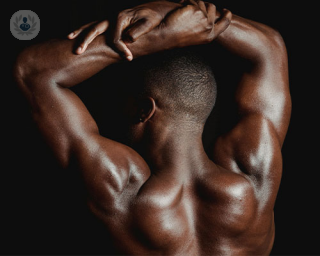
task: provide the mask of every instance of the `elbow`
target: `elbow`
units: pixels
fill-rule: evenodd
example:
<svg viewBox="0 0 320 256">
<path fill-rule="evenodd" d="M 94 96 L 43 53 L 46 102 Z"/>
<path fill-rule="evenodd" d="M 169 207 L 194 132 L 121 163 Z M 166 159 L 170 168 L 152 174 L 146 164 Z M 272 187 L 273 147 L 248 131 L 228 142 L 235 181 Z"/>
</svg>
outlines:
<svg viewBox="0 0 320 256">
<path fill-rule="evenodd" d="M 286 48 L 285 45 L 284 40 L 282 36 L 278 30 L 272 29 L 272 40 L 273 40 L 275 45 L 281 49 L 285 49 Z"/>
<path fill-rule="evenodd" d="M 267 53 L 269 57 L 280 58 L 285 59 L 285 61 L 287 57 L 287 53 L 285 43 L 283 38 L 279 32 L 279 31 L 269 27 L 267 30 L 266 34 L 265 32 L 265 37 Z"/>
<path fill-rule="evenodd" d="M 27 84 L 26 81 L 30 74 L 31 69 L 32 69 L 30 61 L 30 55 L 28 51 L 29 50 L 23 50 L 18 56 L 15 62 L 13 69 L 13 75 L 16 82 L 16 83 L 20 89 L 24 88 Z"/>
<path fill-rule="evenodd" d="M 16 81 L 17 81 L 19 85 L 23 79 L 25 73 L 24 69 L 22 53 L 20 53 L 17 58 L 13 67 L 13 75 Z"/>
<path fill-rule="evenodd" d="M 37 46 L 32 46 L 25 49 L 17 56 L 13 69 L 13 75 L 16 82 L 16 83 L 20 89 L 28 89 L 35 84 L 34 82 L 41 72 L 43 68 L 42 69 L 41 64 L 39 61 L 39 54 L 37 51 Z"/>
<path fill-rule="evenodd" d="M 281 70 L 285 73 L 287 73 L 288 65 L 288 61 L 287 52 L 286 48 L 285 43 L 280 33 L 276 30 L 267 26 L 263 26 L 260 30 L 258 34 L 257 40 L 258 42 L 256 46 L 257 53 L 254 58 L 252 58 L 253 63 L 255 67 L 263 68 L 265 70 Z"/>
</svg>

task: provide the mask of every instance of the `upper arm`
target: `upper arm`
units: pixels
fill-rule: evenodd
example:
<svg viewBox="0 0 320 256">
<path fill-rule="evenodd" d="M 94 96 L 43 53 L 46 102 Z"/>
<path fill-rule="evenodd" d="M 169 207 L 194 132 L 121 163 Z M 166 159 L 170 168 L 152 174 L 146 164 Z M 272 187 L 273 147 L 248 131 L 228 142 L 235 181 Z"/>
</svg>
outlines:
<svg viewBox="0 0 320 256">
<path fill-rule="evenodd" d="M 123 192 L 132 177 L 135 178 L 141 173 L 145 173 L 147 169 L 147 165 L 139 155 L 132 149 L 122 144 L 103 137 L 99 133 L 96 123 L 83 103 L 77 95 L 69 89 L 60 86 L 53 81 L 48 81 L 48 78 L 40 76 L 34 77 L 31 81 L 26 80 L 21 82 L 20 85 L 30 103 L 33 117 L 42 135 L 53 152 L 59 162 L 63 167 L 67 168 L 71 166 L 77 168 L 81 173 L 91 202 L 104 208 L 106 203 L 110 207 L 119 194 Z M 32 85 L 27 85 L 30 81 Z"/>
<path fill-rule="evenodd" d="M 238 107 L 239 120 L 258 114 L 268 121 L 273 128 L 274 132 L 278 138 L 280 145 L 283 144 L 289 124 L 291 112 L 291 100 L 289 88 L 288 67 L 288 63 L 286 49 L 282 38 L 278 32 L 272 30 L 273 32 L 263 36 L 270 41 L 266 48 L 261 56 L 254 61 L 249 69 L 244 72 L 238 85 L 235 96 L 235 100 Z"/>
<path fill-rule="evenodd" d="M 270 196 L 275 194 L 278 188 L 280 181 L 282 169 L 282 163 L 281 148 L 283 144 L 289 124 L 291 109 L 291 102 L 288 81 L 288 68 L 286 50 L 284 44 L 280 35 L 275 32 L 270 40 L 273 42 L 256 61 L 252 63 L 252 68 L 244 73 L 237 87 L 235 98 L 238 114 L 238 121 L 234 127 L 227 133 L 218 138 L 214 148 L 213 159 L 216 163 L 228 169 L 245 175 L 251 179 L 261 193 L 266 193 Z"/>
<path fill-rule="evenodd" d="M 120 200 L 124 200 L 123 195 L 127 196 L 131 193 L 122 193 L 128 188 L 132 193 L 137 192 L 148 177 L 149 173 L 149 168 L 141 156 L 132 149 L 122 144 L 96 134 L 91 134 L 87 140 L 80 140 L 73 145 L 71 156 L 75 162 L 76 167 L 81 171 L 90 204 L 96 210 L 101 210 L 105 212 L 109 210 L 114 210 Z"/>
</svg>

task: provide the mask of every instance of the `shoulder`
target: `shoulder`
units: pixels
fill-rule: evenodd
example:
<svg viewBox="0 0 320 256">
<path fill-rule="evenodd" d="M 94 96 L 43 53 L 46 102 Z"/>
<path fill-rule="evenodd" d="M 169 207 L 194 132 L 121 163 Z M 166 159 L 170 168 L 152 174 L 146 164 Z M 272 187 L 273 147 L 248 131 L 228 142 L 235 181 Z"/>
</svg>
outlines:
<svg viewBox="0 0 320 256">
<path fill-rule="evenodd" d="M 213 157 L 213 161 L 224 168 L 234 173 L 240 174 L 251 182 L 256 192 L 256 196 L 261 203 L 269 206 L 274 204 L 277 192 L 280 184 L 282 172 L 282 160 L 281 143 L 273 125 L 270 121 L 260 114 L 254 114 L 244 118 L 228 133 L 219 138 L 215 146 Z"/>
<path fill-rule="evenodd" d="M 197 181 L 196 194 L 199 198 L 199 205 L 201 210 L 202 221 L 206 221 L 207 225 L 216 227 L 226 231 L 227 232 L 243 232 L 255 219 L 258 207 L 258 201 L 256 197 L 255 189 L 250 179 L 248 179 L 243 175 L 232 172 L 221 167 L 217 167 L 215 171 L 202 177 Z"/>
<path fill-rule="evenodd" d="M 150 175 L 150 170 L 147 164 L 141 156 L 133 149 L 125 145 L 98 135 L 96 135 L 88 142 L 76 147 L 79 152 L 76 153 L 78 167 L 82 174 L 89 196 L 89 200 L 93 206 L 100 208 L 107 212 L 112 212 L 116 210 L 117 205 L 123 206 L 126 200 L 130 200 L 130 196 L 135 195 L 148 178 Z M 124 203 L 119 204 L 120 200 Z"/>
<path fill-rule="evenodd" d="M 206 196 L 209 201 L 213 199 L 217 202 L 219 201 L 223 203 L 224 201 L 229 202 L 238 201 L 243 203 L 246 199 L 250 200 L 254 198 L 254 188 L 252 183 L 250 179 L 246 178 L 244 174 L 233 172 L 224 168 L 218 165 L 213 172 L 209 172 L 203 175 L 197 179 L 195 183 L 196 193 L 202 195 L 205 200 Z"/>
<path fill-rule="evenodd" d="M 282 165 L 281 143 L 273 125 L 263 115 L 257 114 L 253 114 L 244 118 L 229 132 L 217 139 L 213 154 L 213 161 L 223 167 L 236 173 L 241 173 L 246 174 L 249 178 L 262 179 L 275 171 L 280 172 Z"/>
</svg>

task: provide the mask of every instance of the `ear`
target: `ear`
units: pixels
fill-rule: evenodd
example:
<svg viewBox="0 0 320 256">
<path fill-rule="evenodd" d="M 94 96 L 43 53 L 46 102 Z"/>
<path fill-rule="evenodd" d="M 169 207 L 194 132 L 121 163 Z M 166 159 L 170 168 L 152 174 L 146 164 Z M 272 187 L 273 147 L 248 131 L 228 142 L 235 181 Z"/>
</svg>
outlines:
<svg viewBox="0 0 320 256">
<path fill-rule="evenodd" d="M 141 122 L 143 123 L 151 119 L 155 112 L 156 108 L 155 100 L 151 97 L 145 97 L 139 101 L 139 113 L 138 111 L 139 117 L 139 122 Z"/>
</svg>

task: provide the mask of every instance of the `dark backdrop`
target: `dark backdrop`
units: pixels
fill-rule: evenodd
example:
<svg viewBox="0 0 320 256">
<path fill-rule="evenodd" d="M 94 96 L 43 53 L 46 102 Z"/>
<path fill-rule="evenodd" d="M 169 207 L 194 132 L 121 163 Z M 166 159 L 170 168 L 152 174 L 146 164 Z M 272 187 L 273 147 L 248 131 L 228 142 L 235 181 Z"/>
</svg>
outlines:
<svg viewBox="0 0 320 256">
<path fill-rule="evenodd" d="M 115 14 L 114 10 L 133 5 L 137 1 L 132 1 L 128 6 L 123 2 L 94 0 L 86 3 L 75 1 L 40 1 L 16 1 L 9 7 L 5 7 L 5 19 L 7 23 L 15 11 L 29 9 L 37 13 L 41 21 L 41 30 L 38 36 L 30 41 L 20 41 L 14 38 L 6 27 L 3 31 L 2 53 L 6 61 L 4 67 L 5 82 L 2 87 L 2 130 L 4 150 L 1 156 L 2 163 L 1 174 L 1 227 L 0 254 L 99 254 L 104 252 L 101 246 L 102 230 L 85 208 L 79 196 L 81 188 L 74 173 L 61 170 L 56 164 L 49 151 L 42 141 L 30 118 L 25 102 L 12 81 L 11 72 L 15 57 L 25 46 L 54 37 L 64 36 L 81 24 Z M 229 9 L 234 13 L 269 25 L 279 30 L 286 42 L 289 58 L 290 80 L 293 108 L 291 123 L 283 149 L 284 165 L 283 177 L 275 208 L 276 236 L 272 255 L 287 254 L 320 254 L 317 244 L 319 240 L 319 203 L 318 180 L 320 168 L 318 164 L 319 152 L 319 139 L 316 128 L 319 108 L 316 98 L 319 84 L 316 72 L 319 67 L 316 50 L 318 39 L 316 17 L 313 12 L 317 7 L 312 1 L 285 4 L 280 1 L 242 1 L 220 0 L 213 3 Z M 92 95 L 101 91 L 100 87 L 86 91 L 85 86 L 80 86 L 79 93 L 85 102 L 92 106 L 93 115 L 103 124 L 103 113 L 96 109 Z M 207 126 L 208 130 L 217 128 L 216 122 L 224 121 L 218 112 L 223 100 L 219 100 L 215 113 L 217 114 Z M 98 76 L 89 80 L 98 84 L 103 84 L 105 76 Z M 204 136 L 205 144 L 211 140 L 213 136 L 206 132 Z M 229 76 L 225 71 L 221 76 Z M 122 75 L 120 71 L 117 75 Z"/>
</svg>

